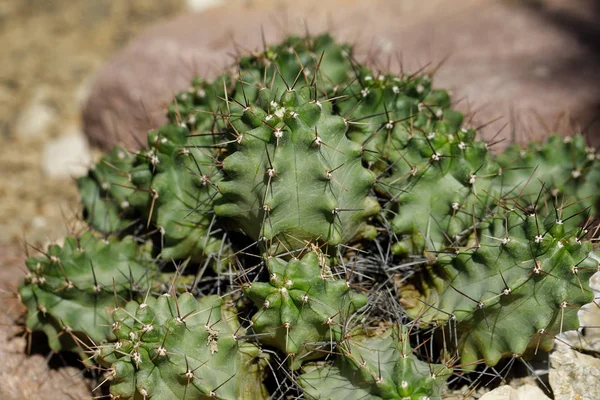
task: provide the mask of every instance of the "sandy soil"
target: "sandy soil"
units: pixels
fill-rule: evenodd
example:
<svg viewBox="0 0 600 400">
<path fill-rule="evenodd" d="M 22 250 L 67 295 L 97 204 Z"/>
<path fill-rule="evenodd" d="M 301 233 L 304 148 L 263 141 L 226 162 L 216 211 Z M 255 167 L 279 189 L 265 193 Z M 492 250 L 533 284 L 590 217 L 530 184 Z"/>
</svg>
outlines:
<svg viewBox="0 0 600 400">
<path fill-rule="evenodd" d="M 92 381 L 83 377 L 81 368 L 63 367 L 65 363 L 58 355 L 47 359 L 44 354 L 27 355 L 27 340 L 17 334 L 23 329 L 16 325 L 23 311 L 14 293 L 23 274 L 24 240 L 36 247 L 61 238 L 68 232 L 77 213 L 77 192 L 72 178 L 50 178 L 44 173 L 43 156 L 45 146 L 56 138 L 66 134 L 81 134 L 80 113 L 93 74 L 112 53 L 149 24 L 183 9 L 183 0 L 134 0 L 122 1 L 100 0 L 2 0 L 0 4 L 0 46 L 3 56 L 0 65 L 0 183 L 0 296 L 2 303 L 0 314 L 0 398 L 9 400 L 42 398 L 51 399 L 90 399 Z"/>
</svg>

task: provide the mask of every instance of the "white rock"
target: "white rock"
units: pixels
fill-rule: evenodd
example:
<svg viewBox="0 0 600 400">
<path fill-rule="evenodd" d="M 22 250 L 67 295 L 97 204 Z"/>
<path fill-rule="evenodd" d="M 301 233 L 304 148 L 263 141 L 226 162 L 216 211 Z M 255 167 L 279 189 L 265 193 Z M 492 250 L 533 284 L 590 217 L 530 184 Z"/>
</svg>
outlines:
<svg viewBox="0 0 600 400">
<path fill-rule="evenodd" d="M 225 2 L 224 0 L 187 0 L 187 7 L 190 11 L 199 12 L 209 8 L 212 7 L 216 6 Z"/>
<path fill-rule="evenodd" d="M 46 176 L 54 178 L 77 177 L 86 174 L 89 166 L 91 164 L 92 158 L 87 140 L 79 130 L 72 128 L 64 135 L 52 140 L 45 145 L 42 163 L 42 171 Z"/>
<path fill-rule="evenodd" d="M 501 386 L 497 388 L 486 394 L 479 399 L 481 400 L 511 400 L 511 393 L 513 392 L 513 388 L 509 386 Z"/>
<path fill-rule="evenodd" d="M 582 306 L 578 313 L 579 323 L 583 330 L 565 332 L 561 338 L 577 349 L 587 351 L 600 352 L 600 272 L 597 272 L 590 278 L 589 285 L 594 295 L 595 301 Z"/>
<path fill-rule="evenodd" d="M 581 353 L 564 344 L 556 340 L 556 345 L 550 356 L 550 362 L 551 366 L 549 374 L 549 381 L 554 393 L 556 400 L 570 400 L 574 399 L 583 400 L 596 400 L 600 399 L 600 359 Z"/>
<path fill-rule="evenodd" d="M 517 388 L 505 385 L 497 388 L 481 397 L 480 400 L 550 400 L 539 387 L 530 384 L 526 384 Z"/>
<path fill-rule="evenodd" d="M 57 116 L 55 111 L 48 103 L 48 97 L 46 91 L 41 88 L 33 97 L 26 107 L 20 113 L 15 124 L 14 131 L 17 137 L 25 139 L 30 139 L 37 138 L 42 135 L 47 131 L 52 123 L 56 120 Z"/>
</svg>

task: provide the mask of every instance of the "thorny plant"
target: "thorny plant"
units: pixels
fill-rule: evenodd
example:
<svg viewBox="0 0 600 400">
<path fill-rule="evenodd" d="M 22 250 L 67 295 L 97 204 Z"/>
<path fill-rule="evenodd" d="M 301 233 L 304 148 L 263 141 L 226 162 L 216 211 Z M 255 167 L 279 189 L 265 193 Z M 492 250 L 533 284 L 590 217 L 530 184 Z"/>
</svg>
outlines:
<svg viewBox="0 0 600 400">
<path fill-rule="evenodd" d="M 477 131 L 452 105 L 449 93 L 432 87 L 430 73 L 396 74 L 378 71 L 356 61 L 352 49 L 325 36 L 292 38 L 249 56 L 240 56 L 235 66 L 211 83 L 195 78 L 189 90 L 177 95 L 168 109 L 169 123 L 149 133 L 147 147 L 135 152 L 116 147 L 78 181 L 89 231 L 68 237 L 62 246 L 54 245 L 27 260 L 28 273 L 18 292 L 28 309 L 26 330 L 46 332 L 52 351 L 75 351 L 101 378 L 97 390 L 114 399 L 250 399 L 273 398 L 348 399 L 440 399 L 448 385 L 465 386 L 464 395 L 491 381 L 505 381 L 512 365 L 538 353 L 549 349 L 565 330 L 578 329 L 578 308 L 594 299 L 587 281 L 598 268 L 598 257 L 593 251 L 597 228 L 593 226 L 600 185 L 598 154 L 579 137 L 553 138 L 525 149 L 514 146 L 495 156 L 489 150 L 496 143 L 476 140 Z"/>
</svg>

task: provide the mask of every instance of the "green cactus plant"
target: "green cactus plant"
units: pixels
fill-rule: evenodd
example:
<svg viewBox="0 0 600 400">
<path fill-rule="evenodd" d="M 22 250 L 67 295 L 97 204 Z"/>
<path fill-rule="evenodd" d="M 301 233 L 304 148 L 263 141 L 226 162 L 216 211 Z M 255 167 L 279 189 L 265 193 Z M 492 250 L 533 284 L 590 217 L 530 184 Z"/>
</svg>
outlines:
<svg viewBox="0 0 600 400">
<path fill-rule="evenodd" d="M 302 89 L 287 91 L 279 97 L 267 89 L 260 91 L 258 103 L 233 114 L 230 118 L 234 142 L 230 155 L 224 159 L 223 169 L 227 177 L 217 185 L 222 196 L 214 207 L 217 215 L 228 220 L 234 226 L 256 241 L 263 240 L 271 247 L 280 252 L 288 252 L 305 247 L 307 243 L 322 243 L 330 247 L 364 238 L 373 238 L 376 234 L 374 227 L 368 225 L 368 219 L 379 212 L 379 203 L 368 195 L 375 180 L 375 175 L 361 165 L 361 149 L 345 137 L 346 125 L 342 117 L 331 115 L 331 104 L 320 104 L 313 100 L 315 93 L 309 86 Z"/>
<path fill-rule="evenodd" d="M 588 222 L 597 210 L 599 171 L 597 154 L 579 137 L 568 139 L 553 138 L 524 150 L 514 146 L 495 156 L 465 123 L 446 90 L 434 89 L 430 74 L 400 75 L 379 72 L 354 60 L 352 47 L 325 36 L 295 37 L 240 59 L 212 83 L 198 78 L 167 107 L 168 123 L 149 132 L 147 147 L 135 153 L 116 148 L 78 181 L 86 222 L 107 239 L 87 233 L 26 262 L 30 272 L 19 290 L 28 310 L 27 327 L 47 332 L 52 350 L 92 351 L 92 359 L 103 367 L 114 399 L 263 399 L 275 394 L 316 399 L 439 399 L 458 357 L 465 372 L 481 363 L 494 367 L 501 359 L 546 350 L 560 332 L 578 327 L 577 310 L 593 298 L 587 280 L 599 268 Z M 196 273 L 191 282 L 180 274 L 181 263 Z M 165 264 L 175 265 L 174 272 L 161 272 Z M 390 305 L 382 304 L 381 293 L 388 293 Z"/>
<path fill-rule="evenodd" d="M 157 298 L 149 297 L 142 303 L 130 302 L 123 308 L 116 309 L 112 315 L 112 332 L 118 338 L 116 342 L 100 346 L 95 355 L 100 364 L 106 367 L 112 380 L 111 395 L 122 400 L 144 398 L 167 399 L 207 399 L 211 398 L 249 400 L 267 399 L 268 395 L 262 382 L 265 374 L 266 357 L 257 346 L 238 339 L 244 334 L 237 322 L 235 311 L 216 296 L 208 296 L 198 300 L 187 292 L 176 297 L 166 294 Z"/>
<path fill-rule="evenodd" d="M 390 199 L 386 207 L 390 228 L 396 239 L 393 249 L 396 254 L 421 254 L 425 251 L 435 253 L 462 246 L 470 236 L 474 234 L 477 226 L 496 213 L 499 202 L 495 188 L 500 169 L 493 160 L 485 143 L 474 141 L 475 131 L 465 130 L 455 134 L 445 134 L 433 133 L 429 134 L 413 133 L 399 127 L 392 130 L 391 146 L 398 150 L 389 153 L 388 158 L 390 165 L 386 176 L 380 178 L 380 183 L 377 188 L 382 195 Z M 440 190 L 431 190 L 434 185 Z"/>
<path fill-rule="evenodd" d="M 266 259 L 266 264 L 269 274 L 269 282 L 255 282 L 245 285 L 244 292 L 255 304 L 259 309 L 252 319 L 252 328 L 259 336 L 262 343 L 274 346 L 292 357 L 294 366 L 298 366 L 306 359 L 322 356 L 318 349 L 323 346 L 323 342 L 332 344 L 341 340 L 345 329 L 344 324 L 350 315 L 367 303 L 367 297 L 352 291 L 346 280 L 334 277 L 326 262 L 316 252 L 309 252 L 298 259 L 287 261 L 275 257 Z"/>
<path fill-rule="evenodd" d="M 382 332 L 371 336 L 360 333 L 348 334 L 338 347 L 337 355 L 333 364 L 324 366 L 309 365 L 304 369 L 308 370 L 299 377 L 299 383 L 304 388 L 307 399 L 324 400 L 346 399 L 350 400 L 369 399 L 375 400 L 386 399 L 408 399 L 412 400 L 439 399 L 446 381 L 453 371 L 442 364 L 432 364 L 418 360 L 413 354 L 406 328 L 399 325 L 395 325 Z"/>
<path fill-rule="evenodd" d="M 575 329 L 579 326 L 577 311 L 583 305 L 593 300 L 594 296 L 587 283 L 592 274 L 598 270 L 598 257 L 593 254 L 591 243 L 582 239 L 584 233 L 580 230 L 565 233 L 564 226 L 551 219 L 545 221 L 536 214 L 525 214 L 517 210 L 509 210 L 493 218 L 477 243 L 473 242 L 456 254 L 440 255 L 435 264 L 427 268 L 412 285 L 405 288 L 403 296 L 407 313 L 422 322 L 435 323 L 451 320 L 456 326 L 456 334 L 462 362 L 467 364 L 482 360 L 489 365 L 495 365 L 501 358 L 524 354 L 533 349 L 551 349 L 554 336 L 565 331 Z"/>
<path fill-rule="evenodd" d="M 530 143 L 526 149 L 516 144 L 508 147 L 497 159 L 502 171 L 502 185 L 507 188 L 515 188 L 513 196 L 518 197 L 521 207 L 528 207 L 537 203 L 536 211 L 542 215 L 553 216 L 564 224 L 568 231 L 589 222 L 592 216 L 597 215 L 600 189 L 600 161 L 595 149 L 586 145 L 585 138 L 581 135 L 561 137 L 553 134 L 544 143 Z"/>
<path fill-rule="evenodd" d="M 46 333 L 51 349 L 56 351 L 65 350 L 84 352 L 88 350 L 87 346 L 92 346 L 112 338 L 110 327 L 110 310 L 123 304 L 135 294 L 149 289 L 151 285 L 157 284 L 160 271 L 152 259 L 149 244 L 139 244 L 131 237 L 126 237 L 121 240 L 111 239 L 107 240 L 99 239 L 90 232 L 86 232 L 79 237 L 67 237 L 63 246 L 51 245 L 43 256 L 29 258 L 26 263 L 29 272 L 19 289 L 20 297 L 28 309 L 26 324 L 30 330 L 39 330 Z"/>
<path fill-rule="evenodd" d="M 130 198 L 139 196 L 132 181 L 132 172 L 138 164 L 137 157 L 122 148 L 117 146 L 90 169 L 87 175 L 79 178 L 77 182 L 81 199 L 84 208 L 86 222 L 95 229 L 103 233 L 108 233 L 124 231 L 131 227 L 140 216 L 138 210 L 131 206 Z"/>
<path fill-rule="evenodd" d="M 168 124 L 149 133 L 150 163 L 155 171 L 150 187 L 148 210 L 148 219 L 161 231 L 161 259 L 183 259 L 188 257 L 194 260 L 202 260 L 212 256 L 219 262 L 227 246 L 223 239 L 222 231 L 214 225 L 213 203 L 220 196 L 216 186 L 221 179 L 221 172 L 216 167 L 218 156 L 213 146 L 219 145 L 219 139 L 209 135 L 192 136 L 187 128 Z"/>
</svg>

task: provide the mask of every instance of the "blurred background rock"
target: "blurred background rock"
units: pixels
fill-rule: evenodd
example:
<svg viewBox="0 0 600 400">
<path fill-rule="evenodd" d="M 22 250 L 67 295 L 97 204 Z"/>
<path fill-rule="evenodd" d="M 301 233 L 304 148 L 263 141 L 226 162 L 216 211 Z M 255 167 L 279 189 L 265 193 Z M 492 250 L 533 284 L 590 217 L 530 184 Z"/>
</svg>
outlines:
<svg viewBox="0 0 600 400">
<path fill-rule="evenodd" d="M 0 315 L 0 398 L 9 400 L 42 398 L 53 399 L 90 399 L 92 381 L 83 378 L 81 370 L 76 368 L 55 368 L 65 364 L 58 355 L 48 362 L 45 355 L 26 356 L 27 339 L 14 336 L 20 328 L 14 326 L 22 311 L 16 298 L 12 295 L 15 285 L 22 279 L 25 251 L 21 243 L 24 237 L 34 246 L 40 246 L 51 240 L 59 240 L 67 231 L 77 211 L 77 191 L 71 176 L 84 172 L 93 155 L 82 129 L 81 112 L 86 100 L 94 74 L 111 54 L 149 25 L 186 9 L 185 0 L 131 0 L 123 1 L 101 0 L 0 0 L 0 286 L 0 298 L 3 304 Z"/>
<path fill-rule="evenodd" d="M 594 143 L 599 144 L 600 88 L 600 2 L 593 0 L 311 0 L 288 2 L 273 0 L 0 0 L 0 239 L 0 287 L 9 288 L 22 279 L 23 238 L 36 247 L 61 238 L 76 225 L 78 210 L 77 192 L 72 178 L 83 173 L 99 150 L 89 144 L 107 147 L 118 140 L 136 145 L 132 137 L 144 138 L 147 129 L 161 122 L 163 108 L 175 91 L 186 88 L 191 76 L 198 73 L 210 78 L 231 61 L 234 42 L 250 50 L 261 47 L 261 25 L 269 42 L 290 33 L 315 32 L 331 29 L 338 38 L 357 43 L 362 55 L 397 70 L 396 55 L 401 53 L 407 71 L 444 62 L 436 75 L 435 86 L 451 88 L 463 111 L 476 111 L 473 123 L 482 124 L 503 117 L 486 128 L 485 135 L 491 138 L 507 121 L 512 123 L 500 135 L 518 140 L 541 137 L 554 128 L 565 133 L 583 130 Z M 7 299 L 0 320 L 0 399 L 57 398 L 89 398 L 89 383 L 74 369 L 48 370 L 40 356 L 24 357 L 25 340 L 13 338 L 13 324 L 19 313 L 18 302 L 1 292 Z"/>
</svg>

